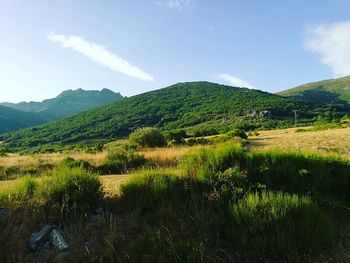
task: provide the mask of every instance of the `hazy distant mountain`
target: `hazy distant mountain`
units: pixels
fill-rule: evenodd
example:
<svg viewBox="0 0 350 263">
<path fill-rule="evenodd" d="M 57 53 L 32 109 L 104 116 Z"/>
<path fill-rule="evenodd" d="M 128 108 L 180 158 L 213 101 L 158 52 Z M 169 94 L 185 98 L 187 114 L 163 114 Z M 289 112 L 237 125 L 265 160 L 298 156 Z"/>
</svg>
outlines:
<svg viewBox="0 0 350 263">
<path fill-rule="evenodd" d="M 21 129 L 33 126 L 44 123 L 45 121 L 39 116 L 35 113 L 32 113 L 24 112 L 7 107 L 3 106 L 0 106 L 0 133 L 4 133 L 7 132 Z"/>
<path fill-rule="evenodd" d="M 37 113 L 43 120 L 50 121 L 65 117 L 71 116 L 77 113 L 100 106 L 106 104 L 119 100 L 123 98 L 120 93 L 116 93 L 108 89 L 104 89 L 100 91 L 94 91 L 79 89 L 75 90 L 69 90 L 65 91 L 55 98 L 45 100 L 41 102 L 22 102 L 17 104 L 11 103 L 0 103 L 0 105 L 12 108 L 18 110 L 26 112 Z"/>
<path fill-rule="evenodd" d="M 314 82 L 303 85 L 277 93 L 277 94 L 282 96 L 291 97 L 303 100 L 312 102 L 325 103 L 345 103 L 350 104 L 350 76 L 339 78 Z"/>
</svg>

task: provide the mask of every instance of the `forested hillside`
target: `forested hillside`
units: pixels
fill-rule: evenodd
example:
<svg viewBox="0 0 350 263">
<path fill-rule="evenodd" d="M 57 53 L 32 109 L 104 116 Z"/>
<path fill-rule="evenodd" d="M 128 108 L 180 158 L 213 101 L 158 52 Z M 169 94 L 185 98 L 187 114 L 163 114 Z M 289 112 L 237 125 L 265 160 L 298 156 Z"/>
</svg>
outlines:
<svg viewBox="0 0 350 263">
<path fill-rule="evenodd" d="M 342 78 L 326 80 L 315 82 L 310 83 L 303 85 L 287 90 L 278 93 L 278 95 L 300 99 L 313 102 L 326 103 L 335 103 L 340 104 L 345 103 L 350 104 L 350 75 Z"/>
<path fill-rule="evenodd" d="M 341 115 L 350 112 L 349 107 L 343 106 L 322 105 L 285 98 L 265 92 L 243 88 L 238 88 L 206 82 L 192 82 L 190 83 L 181 83 L 162 89 L 123 99 L 114 103 L 81 113 L 72 117 L 59 120 L 55 122 L 1 136 L 0 140 L 5 141 L 4 145 L 11 147 L 20 148 L 49 144 L 70 144 L 80 142 L 90 143 L 94 141 L 102 142 L 127 136 L 132 131 L 140 127 L 149 126 L 159 127 L 164 130 L 186 128 L 194 130 L 201 129 L 205 131 L 218 130 L 227 128 L 231 125 L 238 126 L 248 129 L 254 129 L 258 127 L 264 127 L 268 128 L 282 126 L 294 125 L 294 110 L 298 110 L 298 122 L 310 122 L 320 115 Z"/>
<path fill-rule="evenodd" d="M 28 127 L 37 125 L 46 122 L 40 117 L 34 113 L 28 113 L 2 106 L 0 106 L 0 133 L 3 133 L 20 129 L 26 128 Z"/>
</svg>

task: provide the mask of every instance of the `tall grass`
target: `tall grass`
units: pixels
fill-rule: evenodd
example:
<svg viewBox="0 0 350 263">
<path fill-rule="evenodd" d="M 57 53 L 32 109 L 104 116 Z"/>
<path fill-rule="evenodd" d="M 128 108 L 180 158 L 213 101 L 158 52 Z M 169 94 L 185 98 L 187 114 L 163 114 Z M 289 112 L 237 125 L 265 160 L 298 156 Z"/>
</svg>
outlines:
<svg viewBox="0 0 350 263">
<path fill-rule="evenodd" d="M 23 179 L 21 183 L 13 191 L 6 193 L 0 194 L 0 205 L 12 202 L 16 202 L 30 204 L 34 206 L 42 206 L 60 210 L 64 209 L 67 210 L 73 210 L 85 211 L 96 206 L 103 196 L 102 185 L 97 175 L 80 167 L 70 168 L 64 166 L 55 170 L 49 175 L 40 179 L 36 179 L 29 176 Z"/>
<path fill-rule="evenodd" d="M 247 152 L 241 147 L 234 144 L 226 144 L 210 150 L 200 151 L 195 155 L 188 156 L 183 163 L 187 174 L 201 178 L 206 181 L 211 182 L 217 180 L 217 175 L 232 167 L 239 167 L 240 170 L 246 172 L 248 180 L 253 184 L 257 183 L 266 185 L 270 189 L 290 192 L 302 194 L 310 192 L 312 195 L 333 197 L 350 200 L 350 193 L 348 190 L 350 187 L 350 161 L 339 157 L 291 152 L 269 151 L 271 152 Z"/>
<path fill-rule="evenodd" d="M 235 241 L 236 245 L 248 250 L 252 249 L 267 252 L 270 254 L 293 253 L 300 251 L 308 253 L 319 251 L 331 242 L 331 234 L 330 227 L 323 214 L 312 202 L 309 197 L 269 192 L 263 192 L 261 193 L 250 193 L 237 203 L 234 203 L 229 206 L 229 211 L 232 221 L 231 238 Z"/>
</svg>

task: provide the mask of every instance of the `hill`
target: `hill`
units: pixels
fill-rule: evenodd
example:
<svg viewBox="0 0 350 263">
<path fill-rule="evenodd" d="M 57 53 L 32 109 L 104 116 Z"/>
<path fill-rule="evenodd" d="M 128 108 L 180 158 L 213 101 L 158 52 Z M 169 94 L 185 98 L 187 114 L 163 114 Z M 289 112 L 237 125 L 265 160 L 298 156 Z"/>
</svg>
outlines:
<svg viewBox="0 0 350 263">
<path fill-rule="evenodd" d="M 33 126 L 44 123 L 45 121 L 35 113 L 28 113 L 2 106 L 0 106 L 0 133 L 3 133 Z"/>
<path fill-rule="evenodd" d="M 350 76 L 339 78 L 314 82 L 303 85 L 277 93 L 278 95 L 296 98 L 308 101 L 311 101 L 321 103 L 336 103 L 340 104 L 345 103 L 350 104 Z"/>
<path fill-rule="evenodd" d="M 81 89 L 75 90 L 69 90 L 65 91 L 55 98 L 45 100 L 41 102 L 22 102 L 17 104 L 5 102 L 0 104 L 4 106 L 23 111 L 37 113 L 39 116 L 47 121 L 52 121 L 61 118 L 71 116 L 77 113 L 100 106 L 123 98 L 119 93 L 115 93 L 108 89 L 104 89 L 100 91 L 93 90 L 89 91 Z"/>
<path fill-rule="evenodd" d="M 50 144 L 67 145 L 65 144 L 103 142 L 127 136 L 135 129 L 146 126 L 152 126 L 167 130 L 185 128 L 192 132 L 202 135 L 219 132 L 223 130 L 238 126 L 248 129 L 263 127 L 267 128 L 285 126 L 290 126 L 294 124 L 294 109 L 298 109 L 298 122 L 306 122 L 314 120 L 317 115 L 327 112 L 334 114 L 342 114 L 350 112 L 349 107 L 335 107 L 331 105 L 326 106 L 299 101 L 256 90 L 252 90 L 245 88 L 238 88 L 206 82 L 193 82 L 189 83 L 181 83 L 165 88 L 149 92 L 128 98 L 57 121 L 32 128 L 0 136 L 0 141 L 5 141 L 3 145 L 15 148 L 24 148 Z"/>
</svg>

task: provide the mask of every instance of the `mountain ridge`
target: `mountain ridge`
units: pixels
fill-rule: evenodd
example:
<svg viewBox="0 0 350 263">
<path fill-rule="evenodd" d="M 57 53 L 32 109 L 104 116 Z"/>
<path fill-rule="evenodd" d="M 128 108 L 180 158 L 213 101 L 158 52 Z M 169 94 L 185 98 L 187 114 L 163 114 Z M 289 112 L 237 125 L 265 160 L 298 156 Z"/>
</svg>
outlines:
<svg viewBox="0 0 350 263">
<path fill-rule="evenodd" d="M 328 79 L 320 81 L 311 82 L 306 84 L 300 85 L 293 88 L 281 91 L 275 94 L 282 96 L 294 98 L 302 100 L 310 101 L 315 101 L 323 103 L 345 103 L 350 104 L 350 75 L 344 77 L 332 79 Z"/>
<path fill-rule="evenodd" d="M 40 102 L 31 101 L 29 102 L 12 103 L 6 102 L 0 103 L 0 105 L 12 108 L 20 111 L 36 113 L 43 119 L 47 121 L 51 121 L 62 118 L 71 116 L 77 113 L 115 101 L 124 98 L 120 93 L 116 93 L 108 89 L 102 89 L 101 91 L 95 90 L 87 90 L 79 89 L 73 90 L 72 89 L 64 91 L 54 98 L 44 100 Z"/>
</svg>

